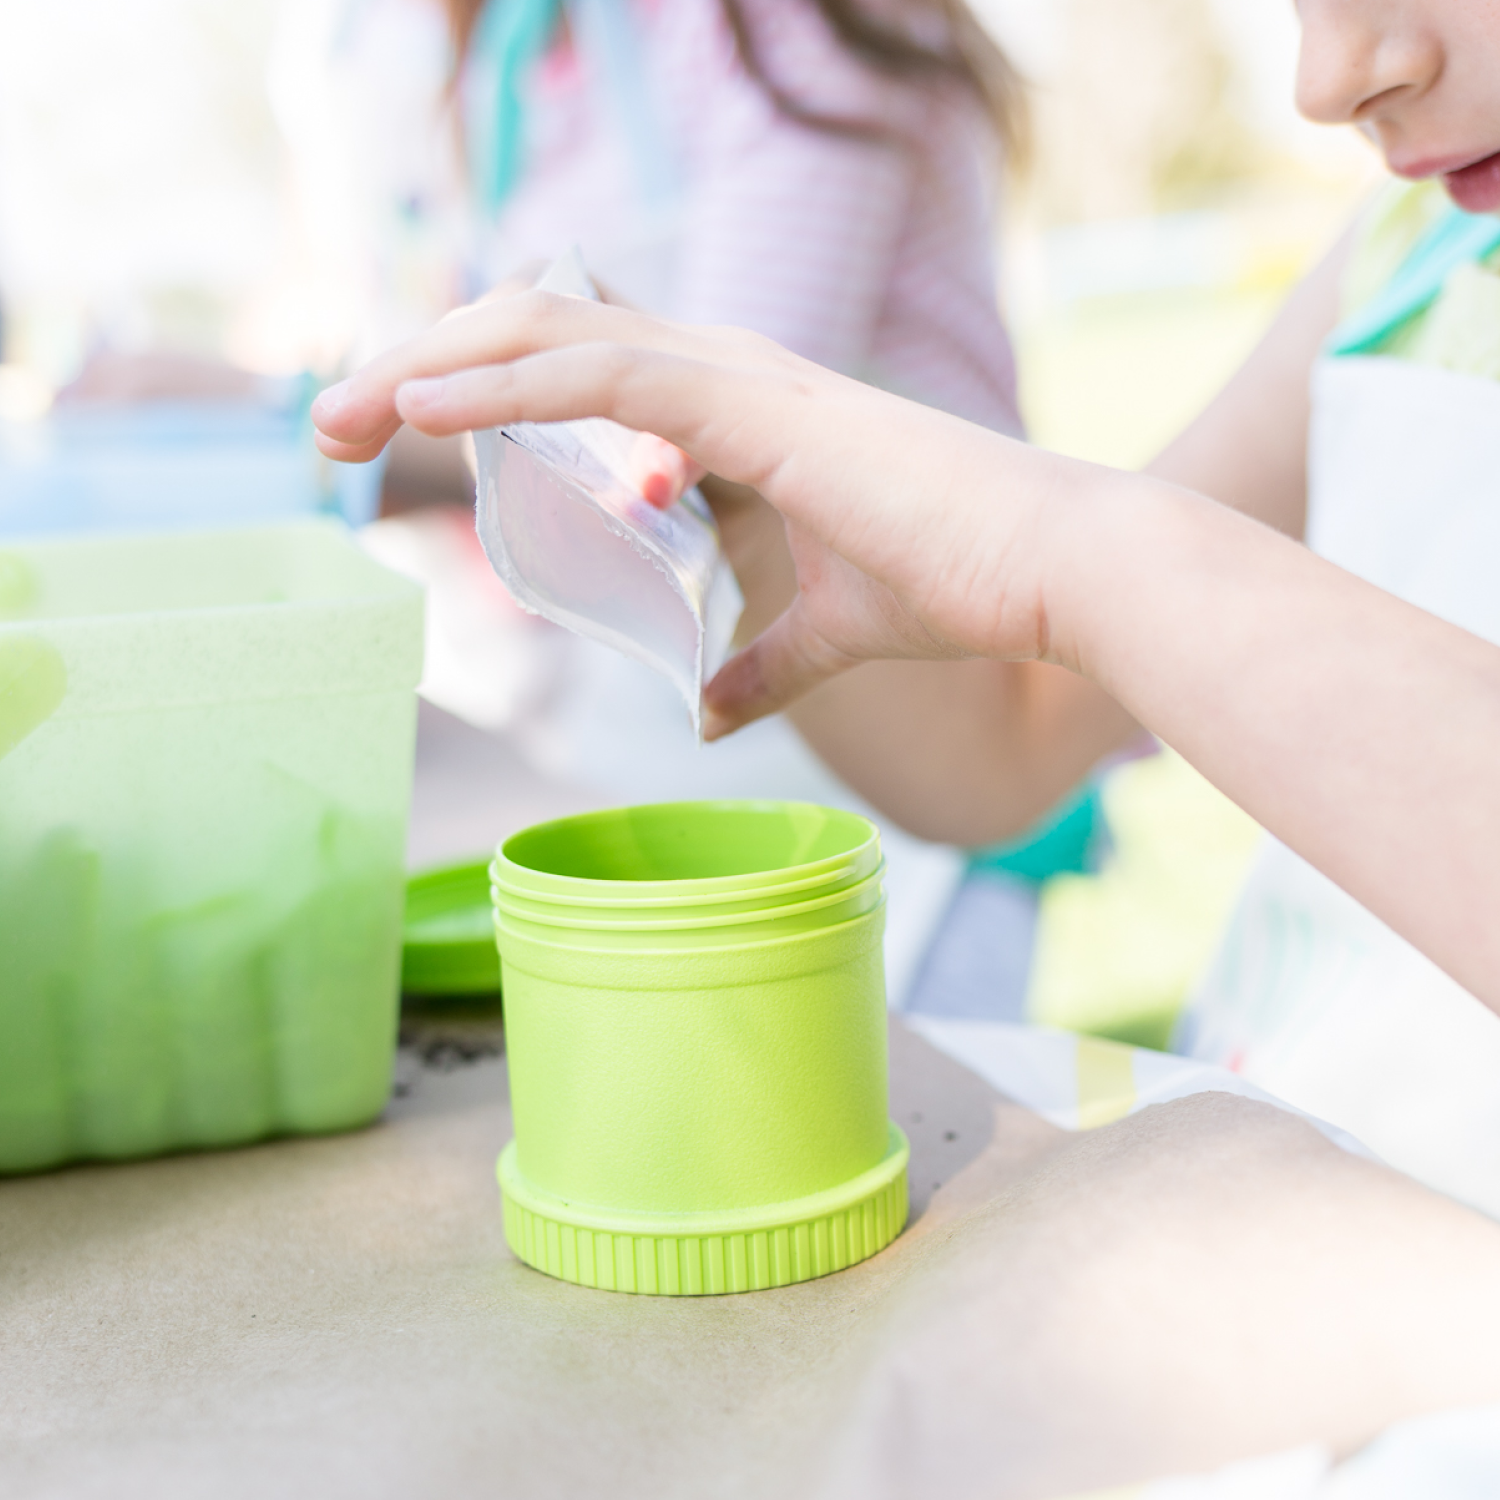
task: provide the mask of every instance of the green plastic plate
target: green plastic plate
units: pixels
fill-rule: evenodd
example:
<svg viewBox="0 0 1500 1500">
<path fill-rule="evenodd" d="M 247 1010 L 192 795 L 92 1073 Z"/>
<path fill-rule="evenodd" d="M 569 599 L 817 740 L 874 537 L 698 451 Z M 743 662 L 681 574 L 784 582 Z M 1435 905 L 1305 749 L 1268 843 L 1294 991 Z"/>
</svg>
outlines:
<svg viewBox="0 0 1500 1500">
<path fill-rule="evenodd" d="M 414 876 L 407 883 L 402 962 L 402 990 L 414 995 L 445 995 L 498 993 L 501 987 L 487 859 L 430 869 Z"/>
</svg>

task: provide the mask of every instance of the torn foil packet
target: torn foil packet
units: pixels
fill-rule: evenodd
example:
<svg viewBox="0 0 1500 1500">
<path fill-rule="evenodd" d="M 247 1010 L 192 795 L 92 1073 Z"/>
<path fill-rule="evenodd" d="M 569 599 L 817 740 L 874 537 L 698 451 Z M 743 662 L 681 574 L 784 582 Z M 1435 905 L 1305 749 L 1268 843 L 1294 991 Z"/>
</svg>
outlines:
<svg viewBox="0 0 1500 1500">
<path fill-rule="evenodd" d="M 695 732 L 701 736 L 701 689 L 726 658 L 744 602 L 721 548 L 716 524 L 699 491 L 692 489 L 665 511 L 650 504 L 631 479 L 630 457 L 639 434 L 612 421 L 596 418 L 552 423 L 519 423 L 475 432 L 478 481 L 476 517 L 479 537 L 495 571 L 521 607 L 633 657 L 667 676 L 683 695 Z M 541 285 L 575 295 L 598 296 L 575 253 L 554 265 Z"/>
</svg>

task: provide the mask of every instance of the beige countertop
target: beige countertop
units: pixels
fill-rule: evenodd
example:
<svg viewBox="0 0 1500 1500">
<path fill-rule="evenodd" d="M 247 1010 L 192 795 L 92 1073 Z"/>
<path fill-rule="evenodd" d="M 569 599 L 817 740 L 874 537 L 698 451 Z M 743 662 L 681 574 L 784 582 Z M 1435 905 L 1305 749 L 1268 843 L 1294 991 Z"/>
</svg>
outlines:
<svg viewBox="0 0 1500 1500">
<path fill-rule="evenodd" d="M 1380 1168 L 1340 1153 L 1304 1124 L 1268 1107 L 1216 1094 L 1175 1102 L 1083 1136 L 1055 1130 L 894 1024 L 891 1111 L 913 1140 L 913 1224 L 875 1260 L 819 1282 L 735 1297 L 672 1300 L 578 1289 L 519 1265 L 503 1244 L 493 1166 L 510 1124 L 497 1030 L 481 1020 L 409 1027 L 394 1099 L 381 1124 L 353 1134 L 0 1181 L 0 1495 L 7 1497 L 526 1497 L 1047 1496 L 1198 1467 L 1321 1437 L 1347 1450 L 1401 1415 L 1500 1395 L 1500 1228 Z M 480 742 L 425 714 L 412 849 L 415 863 L 480 850 L 513 826 L 589 802 L 530 773 L 499 741 Z"/>
</svg>

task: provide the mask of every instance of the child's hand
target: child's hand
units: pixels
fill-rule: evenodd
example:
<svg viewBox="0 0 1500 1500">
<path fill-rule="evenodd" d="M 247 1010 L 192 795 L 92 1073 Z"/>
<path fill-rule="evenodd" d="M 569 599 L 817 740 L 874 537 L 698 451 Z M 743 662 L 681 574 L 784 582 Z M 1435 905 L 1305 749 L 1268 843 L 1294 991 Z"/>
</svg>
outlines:
<svg viewBox="0 0 1500 1500">
<path fill-rule="evenodd" d="M 325 392 L 313 409 L 324 453 L 357 461 L 373 457 L 404 420 L 433 435 L 514 421 L 606 416 L 678 446 L 699 466 L 761 492 L 785 517 L 800 590 L 791 608 L 719 675 L 706 692 L 711 736 L 778 709 L 824 679 L 872 657 L 1036 656 L 1050 640 L 1042 606 L 1044 513 L 1040 500 L 1068 487 L 1058 460 L 925 407 L 906 402 L 798 359 L 762 338 L 736 331 L 673 326 L 624 309 L 533 291 L 451 317 L 421 337 L 379 358 L 343 385 Z"/>
<path fill-rule="evenodd" d="M 685 491 L 701 480 L 706 472 L 676 446 L 650 433 L 641 433 L 630 456 L 630 478 L 645 499 L 656 508 L 665 510 L 678 501 Z M 474 306 L 485 306 L 514 296 L 534 288 L 546 272 L 547 261 L 535 261 L 524 266 L 477 298 Z M 639 310 L 608 287 L 596 283 L 600 300 L 610 305 Z M 470 310 L 465 307 L 448 316 L 460 315 Z"/>
</svg>

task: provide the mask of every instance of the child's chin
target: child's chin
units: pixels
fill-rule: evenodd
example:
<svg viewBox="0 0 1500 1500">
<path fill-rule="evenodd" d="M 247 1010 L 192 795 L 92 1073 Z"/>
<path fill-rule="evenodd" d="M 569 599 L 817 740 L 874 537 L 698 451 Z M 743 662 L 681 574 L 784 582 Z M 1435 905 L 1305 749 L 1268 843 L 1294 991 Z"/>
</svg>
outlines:
<svg viewBox="0 0 1500 1500">
<path fill-rule="evenodd" d="M 1472 214 L 1487 214 L 1500 212 L 1500 152 L 1457 171 L 1444 174 L 1443 181 L 1446 190 L 1458 207 Z"/>
</svg>

